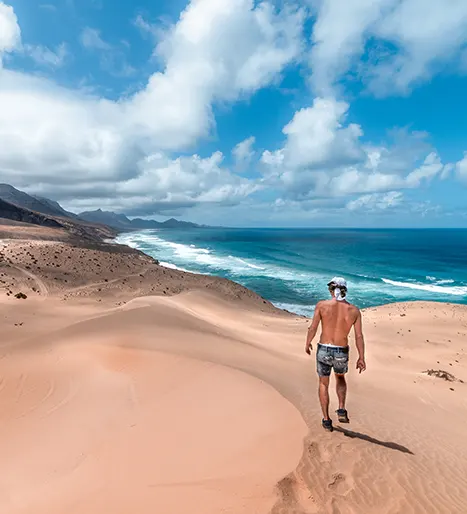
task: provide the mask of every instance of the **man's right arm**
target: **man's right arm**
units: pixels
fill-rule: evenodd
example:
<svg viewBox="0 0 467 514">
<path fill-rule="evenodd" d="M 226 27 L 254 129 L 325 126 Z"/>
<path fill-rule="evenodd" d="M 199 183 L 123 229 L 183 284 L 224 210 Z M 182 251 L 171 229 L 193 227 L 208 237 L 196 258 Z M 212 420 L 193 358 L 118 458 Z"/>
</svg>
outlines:
<svg viewBox="0 0 467 514">
<path fill-rule="evenodd" d="M 365 346 L 362 325 L 362 318 L 360 310 L 358 310 L 357 318 L 354 325 L 355 336 L 356 346 L 358 351 L 359 357 L 357 361 L 356 368 L 361 372 L 366 370 L 365 355 Z"/>
<path fill-rule="evenodd" d="M 313 319 L 311 324 L 308 329 L 305 348 L 305 352 L 309 355 L 311 354 L 312 344 L 313 339 L 316 335 L 319 325 L 321 321 L 321 301 L 316 306 Z"/>
</svg>

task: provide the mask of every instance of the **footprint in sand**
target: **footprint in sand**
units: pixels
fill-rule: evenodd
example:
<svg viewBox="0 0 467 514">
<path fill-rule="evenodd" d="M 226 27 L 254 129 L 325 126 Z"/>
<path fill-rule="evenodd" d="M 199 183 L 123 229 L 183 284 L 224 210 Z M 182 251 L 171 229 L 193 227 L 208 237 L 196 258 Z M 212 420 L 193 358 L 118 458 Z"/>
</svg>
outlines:
<svg viewBox="0 0 467 514">
<path fill-rule="evenodd" d="M 335 493 L 343 495 L 347 494 L 351 490 L 351 486 L 348 482 L 346 475 L 342 473 L 336 473 L 332 475 L 332 481 L 328 485 L 329 489 L 330 489 Z"/>
</svg>

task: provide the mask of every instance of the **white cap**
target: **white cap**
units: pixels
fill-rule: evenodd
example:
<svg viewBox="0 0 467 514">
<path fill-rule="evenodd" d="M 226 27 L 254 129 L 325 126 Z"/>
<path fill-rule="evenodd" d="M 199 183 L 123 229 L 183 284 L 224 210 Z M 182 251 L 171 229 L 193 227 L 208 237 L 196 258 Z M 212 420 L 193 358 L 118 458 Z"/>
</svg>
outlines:
<svg viewBox="0 0 467 514">
<path fill-rule="evenodd" d="M 338 287 L 343 287 L 347 288 L 347 283 L 345 279 L 341 277 L 334 277 L 328 284 L 328 286 L 334 285 Z"/>
</svg>

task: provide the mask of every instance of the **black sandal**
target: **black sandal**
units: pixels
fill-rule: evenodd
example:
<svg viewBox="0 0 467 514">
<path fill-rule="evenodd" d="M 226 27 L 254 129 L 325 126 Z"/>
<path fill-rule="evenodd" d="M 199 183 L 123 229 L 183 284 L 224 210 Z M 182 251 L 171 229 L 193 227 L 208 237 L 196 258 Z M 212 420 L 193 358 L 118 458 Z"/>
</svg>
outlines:
<svg viewBox="0 0 467 514">
<path fill-rule="evenodd" d="M 338 421 L 341 423 L 348 423 L 350 422 L 347 411 L 346 409 L 338 409 L 336 412 L 338 416 Z"/>
<path fill-rule="evenodd" d="M 323 419 L 322 421 L 322 425 L 324 429 L 330 432 L 333 432 L 333 428 L 332 421 L 331 419 L 327 420 Z"/>
</svg>

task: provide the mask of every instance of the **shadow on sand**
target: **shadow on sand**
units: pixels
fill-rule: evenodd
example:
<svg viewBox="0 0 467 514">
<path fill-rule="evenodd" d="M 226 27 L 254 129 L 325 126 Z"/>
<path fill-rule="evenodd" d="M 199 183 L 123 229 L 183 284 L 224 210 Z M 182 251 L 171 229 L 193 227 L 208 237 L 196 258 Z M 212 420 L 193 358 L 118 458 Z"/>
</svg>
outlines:
<svg viewBox="0 0 467 514">
<path fill-rule="evenodd" d="M 353 438 L 357 438 L 371 443 L 391 449 L 395 450 L 412 455 L 415 455 L 412 451 L 405 447 L 399 444 L 393 442 L 389 442 L 381 441 L 365 434 L 348 430 L 339 426 L 334 428 L 335 431 L 343 433 L 347 437 Z"/>
</svg>

